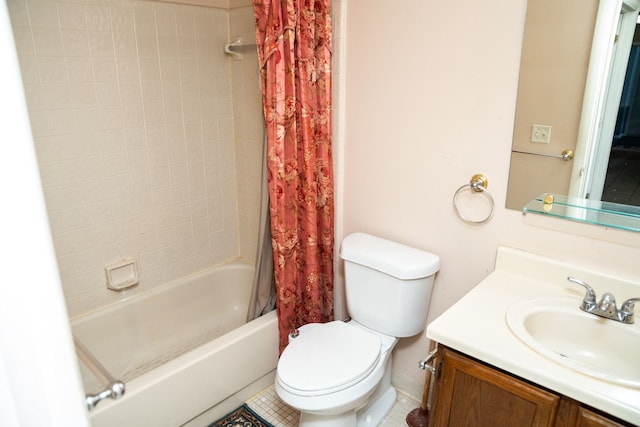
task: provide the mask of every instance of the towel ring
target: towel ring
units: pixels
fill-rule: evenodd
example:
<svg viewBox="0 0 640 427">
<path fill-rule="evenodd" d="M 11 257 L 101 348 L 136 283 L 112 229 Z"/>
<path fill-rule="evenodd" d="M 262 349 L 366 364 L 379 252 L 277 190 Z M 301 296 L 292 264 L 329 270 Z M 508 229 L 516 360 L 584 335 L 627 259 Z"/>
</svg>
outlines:
<svg viewBox="0 0 640 427">
<path fill-rule="evenodd" d="M 474 174 L 469 183 L 465 184 L 458 188 L 454 194 L 453 201 L 453 206 L 458 217 L 466 223 L 475 224 L 482 224 L 487 222 L 492 218 L 495 207 L 495 203 L 491 194 L 487 189 L 488 185 L 488 181 L 487 177 L 481 174 Z M 484 194 L 490 202 L 490 213 L 484 218 L 479 220 L 475 220 L 467 218 L 461 213 L 458 207 L 457 202 L 458 195 L 466 188 L 468 188 L 475 192 L 479 192 Z"/>
</svg>

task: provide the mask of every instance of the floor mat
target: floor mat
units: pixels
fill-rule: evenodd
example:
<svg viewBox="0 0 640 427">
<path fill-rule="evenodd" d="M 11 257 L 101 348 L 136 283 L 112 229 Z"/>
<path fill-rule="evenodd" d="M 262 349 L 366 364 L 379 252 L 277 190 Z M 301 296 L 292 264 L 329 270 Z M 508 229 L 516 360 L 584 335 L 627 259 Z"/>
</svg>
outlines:
<svg viewBox="0 0 640 427">
<path fill-rule="evenodd" d="M 275 427 L 266 421 L 258 415 L 245 404 L 244 404 L 217 421 L 209 425 L 209 427 Z"/>
</svg>

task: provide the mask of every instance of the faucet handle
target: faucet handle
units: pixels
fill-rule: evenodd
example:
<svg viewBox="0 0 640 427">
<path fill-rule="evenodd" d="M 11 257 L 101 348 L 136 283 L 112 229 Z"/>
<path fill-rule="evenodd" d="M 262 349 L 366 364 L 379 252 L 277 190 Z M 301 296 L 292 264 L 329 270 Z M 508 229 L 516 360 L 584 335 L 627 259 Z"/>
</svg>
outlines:
<svg viewBox="0 0 640 427">
<path fill-rule="evenodd" d="M 636 298 L 631 298 L 625 301 L 622 305 L 620 311 L 621 311 L 627 314 L 633 314 L 634 312 L 635 306 L 635 302 L 640 302 L 640 297 L 634 297 Z"/>
<path fill-rule="evenodd" d="M 631 298 L 625 301 L 622 305 L 619 311 L 619 316 L 622 322 L 629 324 L 634 324 L 634 316 L 635 302 L 640 301 L 640 297 L 634 297 L 636 298 Z"/>
<path fill-rule="evenodd" d="M 567 280 L 578 285 L 582 286 L 586 289 L 586 293 L 583 299 L 583 304 L 582 304 L 584 308 L 592 307 L 596 305 L 596 296 L 595 292 L 592 287 L 585 282 L 572 276 L 568 276 Z"/>
</svg>

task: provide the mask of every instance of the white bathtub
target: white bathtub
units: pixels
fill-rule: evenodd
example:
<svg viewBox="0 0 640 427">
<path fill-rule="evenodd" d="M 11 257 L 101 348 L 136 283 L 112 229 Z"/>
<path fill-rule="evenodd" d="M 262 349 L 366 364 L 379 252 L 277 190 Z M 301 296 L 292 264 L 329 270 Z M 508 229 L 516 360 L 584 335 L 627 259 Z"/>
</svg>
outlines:
<svg viewBox="0 0 640 427">
<path fill-rule="evenodd" d="M 119 400 L 108 399 L 101 402 L 89 413 L 93 427 L 106 426 L 161 426 L 176 427 L 184 424 L 206 411 L 210 411 L 201 423 L 192 421 L 190 425 L 206 425 L 230 408 L 220 403 L 259 382 L 270 382 L 277 364 L 278 350 L 278 331 L 275 311 L 245 324 L 254 268 L 241 262 L 234 262 L 188 276 L 180 280 L 94 313 L 74 319 L 71 323 L 73 333 L 114 378 L 125 382 L 126 394 Z M 89 393 L 94 393 L 103 387 L 82 363 L 81 369 L 85 390 Z M 223 407 L 218 411 L 209 410 L 217 405 Z"/>
</svg>

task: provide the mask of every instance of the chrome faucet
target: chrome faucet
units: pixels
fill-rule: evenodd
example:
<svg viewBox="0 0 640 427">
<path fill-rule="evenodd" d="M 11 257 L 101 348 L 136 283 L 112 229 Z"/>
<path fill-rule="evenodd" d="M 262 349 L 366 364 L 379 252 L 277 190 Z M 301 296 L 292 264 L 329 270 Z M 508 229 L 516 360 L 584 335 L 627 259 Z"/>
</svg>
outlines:
<svg viewBox="0 0 640 427">
<path fill-rule="evenodd" d="M 619 310 L 617 308 L 615 298 L 611 293 L 605 293 L 601 298 L 600 302 L 596 303 L 596 294 L 592 287 L 582 280 L 569 276 L 567 280 L 584 287 L 586 291 L 585 295 L 581 304 L 580 309 L 588 313 L 594 314 L 598 316 L 628 324 L 634 323 L 634 314 L 635 302 L 640 302 L 640 297 L 632 298 L 625 301 Z"/>
</svg>

